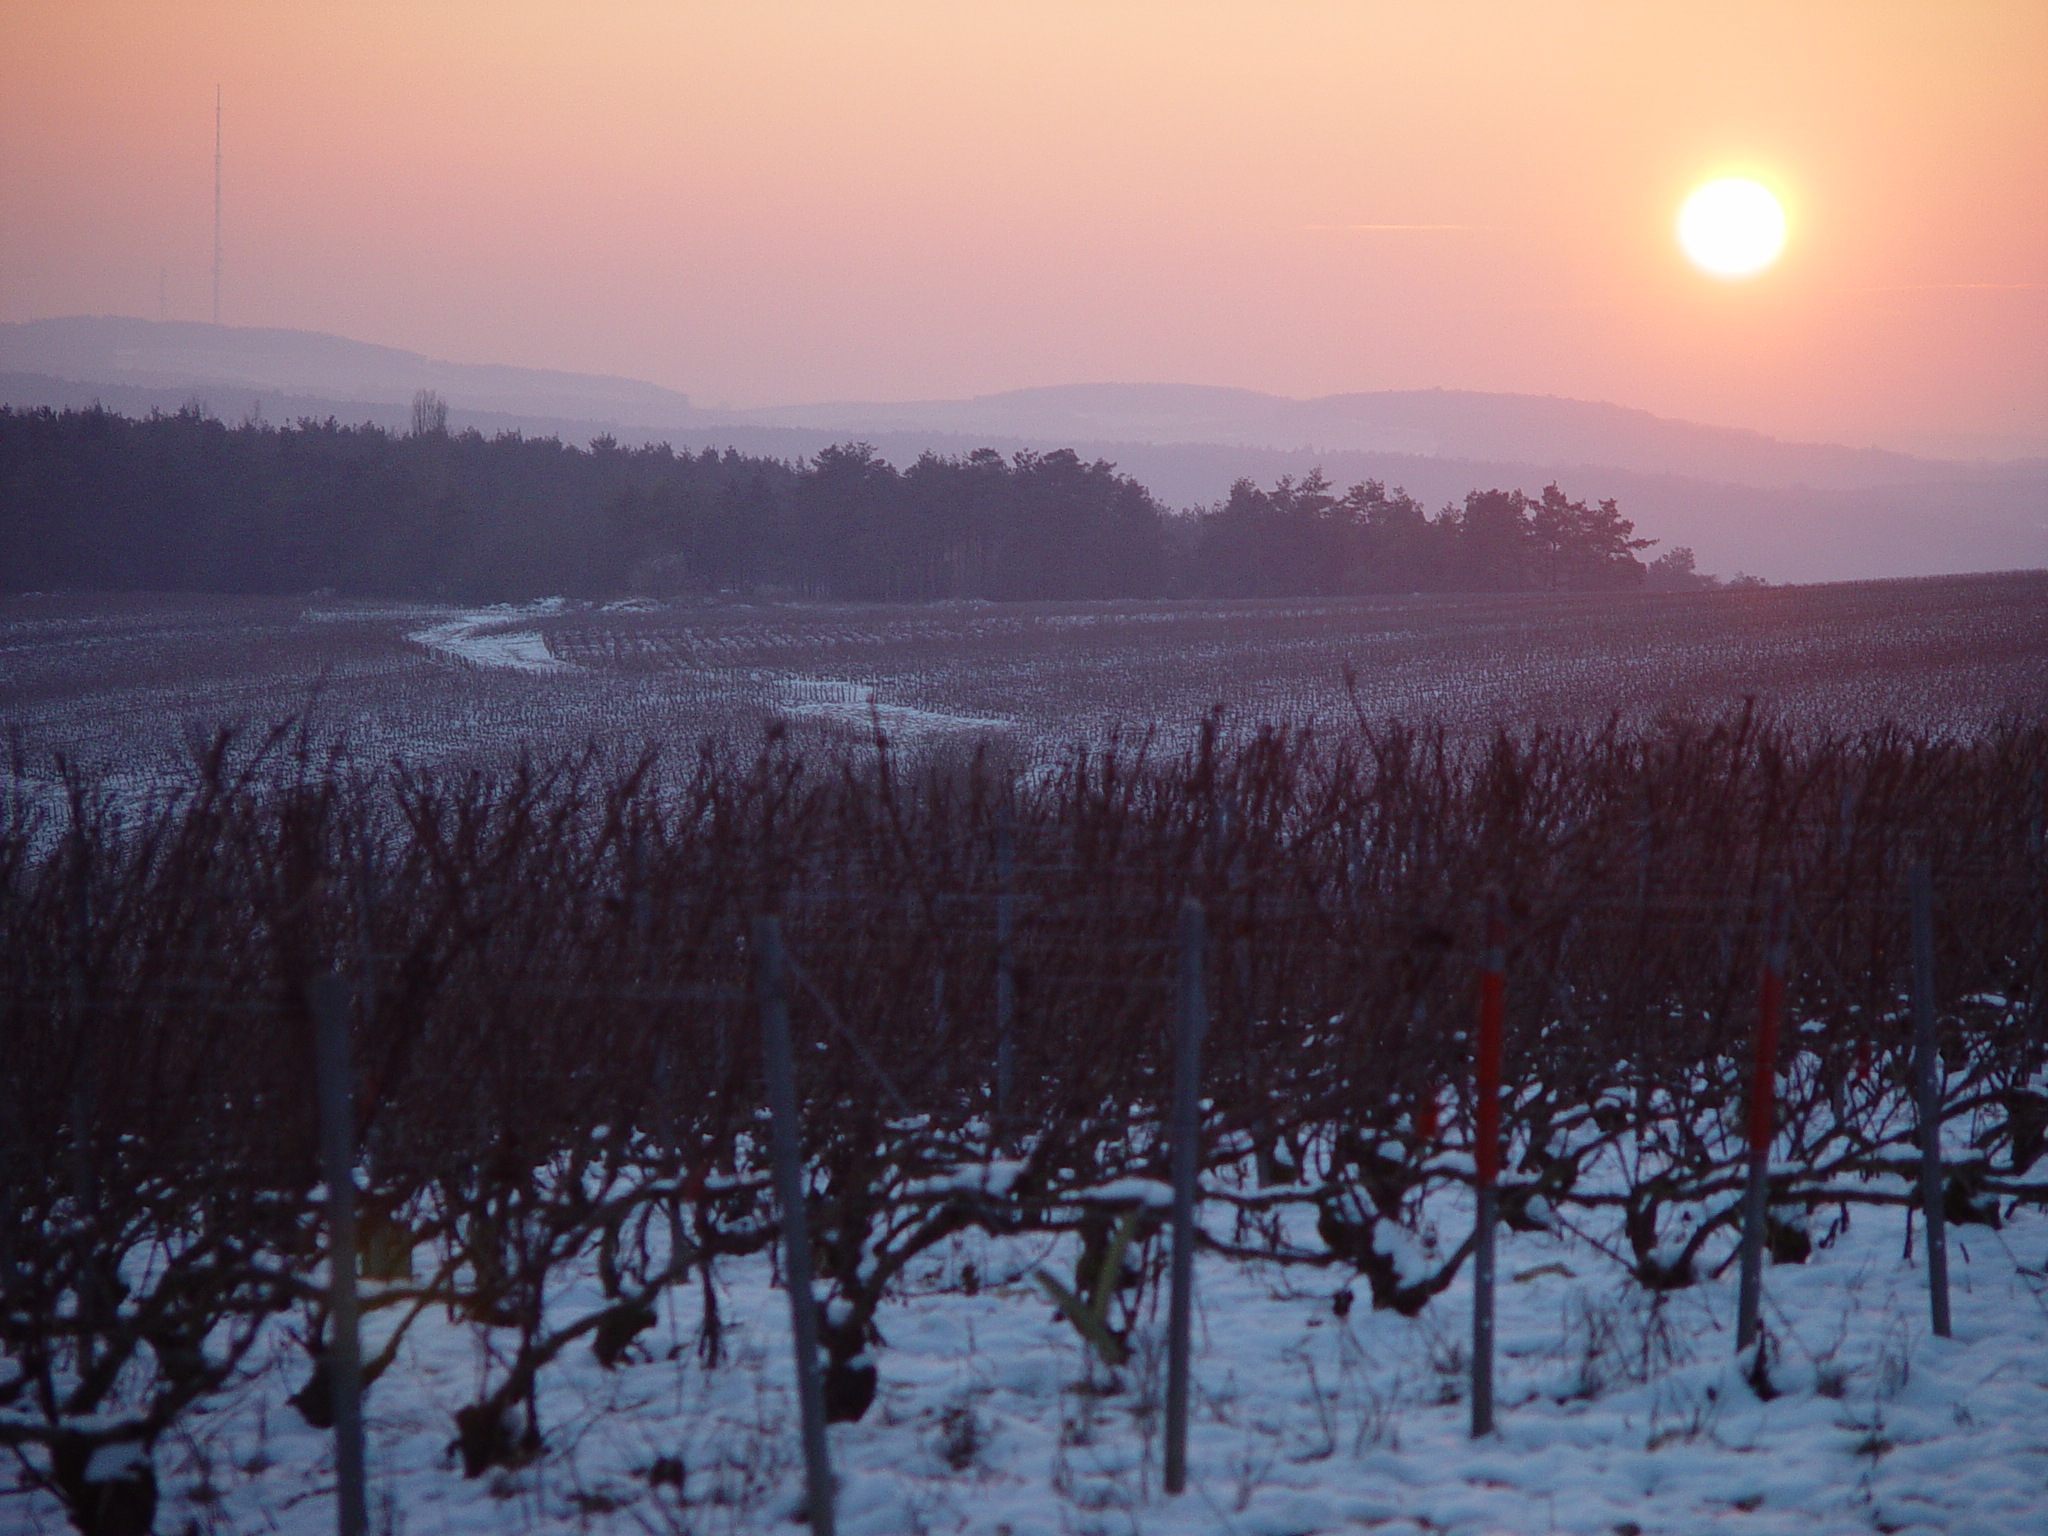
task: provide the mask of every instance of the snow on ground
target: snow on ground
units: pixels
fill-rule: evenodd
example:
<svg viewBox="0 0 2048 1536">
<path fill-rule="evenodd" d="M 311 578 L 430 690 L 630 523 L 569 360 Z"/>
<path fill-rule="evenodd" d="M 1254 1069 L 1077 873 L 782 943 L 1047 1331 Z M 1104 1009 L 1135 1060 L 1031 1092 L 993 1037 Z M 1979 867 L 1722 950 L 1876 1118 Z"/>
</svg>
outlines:
<svg viewBox="0 0 2048 1536">
<path fill-rule="evenodd" d="M 1955 1338 L 1930 1336 L 1922 1268 L 1903 1258 L 1904 1213 L 1867 1207 L 1807 1264 L 1766 1270 L 1774 1397 L 1762 1401 L 1732 1362 L 1733 1273 L 1657 1300 L 1585 1240 L 1501 1233 L 1498 1435 L 1471 1442 L 1463 1400 L 1470 1290 L 1461 1282 L 1412 1321 L 1359 1306 L 1341 1321 L 1330 1306 L 1340 1273 L 1203 1260 L 1199 1267 L 1191 1489 L 1174 1500 L 1160 1491 L 1161 1303 L 1137 1335 L 1137 1360 L 1112 1387 L 1028 1279 L 1034 1264 L 1065 1272 L 1072 1249 L 1052 1240 L 966 1238 L 912 1266 L 902 1295 L 882 1312 L 881 1394 L 863 1423 L 832 1428 L 843 1532 L 1063 1536 L 1067 1533 L 1600 1533 L 2039 1533 L 2048 1523 L 2048 1216 L 2022 1211 L 2003 1230 L 1953 1229 Z M 708 1371 L 696 1356 L 697 1284 L 685 1283 L 625 1365 L 606 1373 L 580 1346 L 545 1373 L 540 1404 L 548 1451 L 531 1466 L 466 1482 L 448 1456 L 452 1412 L 474 1395 L 487 1344 L 437 1310 L 424 1317 L 370 1399 L 372 1531 L 397 1536 L 546 1531 L 710 1533 L 788 1530 L 801 1483 L 783 1297 L 762 1260 L 721 1264 L 728 1360 Z M 283 1404 L 305 1369 L 281 1336 L 273 1368 L 159 1446 L 160 1529 L 312 1535 L 332 1529 L 330 1444 Z M 27 1533 L 65 1528 L 47 1499 L 0 1499 L 0 1527 Z M 1436 1211 L 1446 1241 L 1470 1218 L 1447 1202 Z M 972 1296 L 961 1289 L 970 1262 L 983 1280 Z"/>
<path fill-rule="evenodd" d="M 573 665 L 554 656 L 541 632 L 533 630 L 509 630 L 505 626 L 527 617 L 554 615 L 566 606 L 560 598 L 523 605 L 503 605 L 472 611 L 408 633 L 407 638 L 412 642 L 483 667 L 542 673 L 574 671 Z"/>
<path fill-rule="evenodd" d="M 867 731 L 877 726 L 894 738 L 907 739 L 962 732 L 1007 732 L 1014 723 L 1000 718 L 946 714 L 878 702 L 877 691 L 871 686 L 838 680 L 805 678 L 786 680 L 777 687 L 776 706 L 786 715 L 829 721 Z"/>
</svg>

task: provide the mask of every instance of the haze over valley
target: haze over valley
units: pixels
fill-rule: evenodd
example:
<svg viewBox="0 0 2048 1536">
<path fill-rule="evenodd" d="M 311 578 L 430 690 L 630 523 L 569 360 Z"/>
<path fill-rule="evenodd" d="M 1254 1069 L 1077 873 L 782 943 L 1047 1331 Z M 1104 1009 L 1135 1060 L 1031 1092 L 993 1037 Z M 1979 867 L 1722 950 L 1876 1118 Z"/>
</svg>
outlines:
<svg viewBox="0 0 2048 1536">
<path fill-rule="evenodd" d="M 405 429 L 418 390 L 440 394 L 456 429 L 553 435 L 578 444 L 598 435 L 796 459 L 856 439 L 903 467 L 922 454 L 961 455 L 989 445 L 1007 453 L 1068 448 L 1114 463 L 1175 508 L 1219 502 L 1240 477 L 1263 484 L 1320 470 L 1339 487 L 1370 479 L 1405 488 L 1431 508 L 1492 486 L 1535 492 L 1554 479 L 1579 496 L 1617 499 L 1646 535 L 1694 549 L 1702 569 L 1748 572 L 1781 581 L 1819 581 L 2048 566 L 2048 457 L 1961 461 L 1774 439 L 1753 431 L 1707 427 L 1595 402 L 1446 390 L 1386 392 L 1296 400 L 1244 390 L 1192 385 L 1072 384 L 952 401 L 791 405 L 744 411 L 705 409 L 683 394 L 631 379 L 436 361 L 409 352 L 315 334 L 107 317 L 0 324 L 0 404 L 171 412 L 196 401 L 227 422 L 329 417 Z"/>
</svg>

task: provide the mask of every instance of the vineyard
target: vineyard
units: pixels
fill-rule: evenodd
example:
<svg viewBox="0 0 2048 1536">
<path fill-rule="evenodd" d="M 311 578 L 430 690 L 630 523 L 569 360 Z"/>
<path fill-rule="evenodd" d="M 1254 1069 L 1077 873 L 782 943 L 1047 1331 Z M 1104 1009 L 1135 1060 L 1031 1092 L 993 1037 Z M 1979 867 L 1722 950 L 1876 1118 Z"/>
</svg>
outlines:
<svg viewBox="0 0 2048 1536">
<path fill-rule="evenodd" d="M 0 712 L 25 754 L 23 774 L 55 796 L 47 766 L 56 753 L 124 778 L 136 791 L 184 778 L 194 744 L 224 720 L 256 729 L 295 716 L 368 762 L 511 765 L 522 751 L 573 752 L 590 740 L 688 749 L 705 736 L 745 746 L 775 719 L 811 752 L 861 748 L 879 723 L 901 753 L 966 756 L 982 745 L 1027 764 L 1145 734 L 1168 753 L 1192 747 L 1197 723 L 1219 702 L 1240 722 L 1432 719 L 1465 736 L 1502 724 L 1599 726 L 1613 713 L 1637 729 L 1670 712 L 1710 718 L 1754 697 L 1785 723 L 1807 731 L 1856 731 L 1888 721 L 1915 729 L 1976 731 L 2010 714 L 2048 714 L 2048 574 L 2006 575 L 1722 592 L 1085 603 L 868 605 L 700 601 L 452 609 L 299 599 L 100 595 L 0 597 Z"/>
<path fill-rule="evenodd" d="M 1752 707 L 1489 732 L 1376 718 L 1355 675 L 1315 724 L 1240 725 L 1216 711 L 1175 732 L 1018 752 L 984 738 L 948 754 L 899 751 L 878 699 L 772 679 L 786 710 L 839 709 L 840 739 L 783 725 L 638 757 L 595 749 L 451 766 L 369 762 L 301 729 L 212 736 L 153 790 L 74 764 L 18 773 L 0 838 L 0 966 L 5 973 L 0 1433 L 19 1461 L 0 1521 L 22 1531 L 325 1530 L 351 1481 L 347 1430 L 359 1378 L 368 1440 L 366 1519 L 374 1530 L 767 1530 L 810 1509 L 788 1338 L 813 1327 L 841 1530 L 1569 1530 L 2025 1528 L 2048 1497 L 2048 1280 L 2041 1274 L 2048 1139 L 2048 728 L 2017 715 L 1944 735 L 1897 723 L 1828 730 Z M 1753 1184 L 1763 1304 L 1737 1351 L 1739 1244 Z M 563 665 L 584 666 L 592 620 L 546 613 L 522 621 Z M 1176 1240 L 1192 1244 L 1192 1377 L 1175 1363 Z M 1930 1264 L 1954 1251 L 1952 1338 L 1928 1338 Z M 1473 1353 L 1474 1266 L 1480 1269 L 1496 1366 Z M 1501 1058 L 1489 1068 L 1480 998 L 1498 998 Z M 924 697 L 899 707 L 972 718 L 971 701 Z"/>
</svg>

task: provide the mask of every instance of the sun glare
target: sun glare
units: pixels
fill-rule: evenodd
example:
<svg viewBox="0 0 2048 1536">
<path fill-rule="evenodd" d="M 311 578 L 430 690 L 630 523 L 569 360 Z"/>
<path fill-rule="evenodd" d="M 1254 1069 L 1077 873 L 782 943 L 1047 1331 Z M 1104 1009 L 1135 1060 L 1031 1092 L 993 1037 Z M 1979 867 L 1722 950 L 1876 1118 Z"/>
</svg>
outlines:
<svg viewBox="0 0 2048 1536">
<path fill-rule="evenodd" d="M 1786 231 L 1785 214 L 1776 197 L 1764 186 L 1748 179 L 1728 178 L 1707 183 L 1690 194 L 1678 216 L 1678 237 L 1683 250 L 1696 265 L 1713 276 L 1732 279 L 1750 276 L 1771 265 L 1783 248 Z"/>
</svg>

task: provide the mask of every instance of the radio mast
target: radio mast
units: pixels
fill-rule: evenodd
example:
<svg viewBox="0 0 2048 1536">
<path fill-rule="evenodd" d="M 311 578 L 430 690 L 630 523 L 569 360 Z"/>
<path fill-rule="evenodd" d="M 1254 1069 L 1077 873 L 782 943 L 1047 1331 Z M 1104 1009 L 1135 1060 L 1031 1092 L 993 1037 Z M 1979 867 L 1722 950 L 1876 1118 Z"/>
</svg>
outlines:
<svg viewBox="0 0 2048 1536">
<path fill-rule="evenodd" d="M 214 197 L 214 245 L 212 275 L 212 322 L 218 327 L 221 318 L 222 232 L 222 175 L 221 86 L 216 86 L 216 139 L 214 163 L 215 178 Z"/>
</svg>

